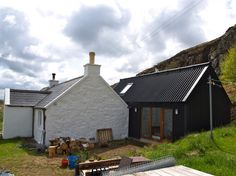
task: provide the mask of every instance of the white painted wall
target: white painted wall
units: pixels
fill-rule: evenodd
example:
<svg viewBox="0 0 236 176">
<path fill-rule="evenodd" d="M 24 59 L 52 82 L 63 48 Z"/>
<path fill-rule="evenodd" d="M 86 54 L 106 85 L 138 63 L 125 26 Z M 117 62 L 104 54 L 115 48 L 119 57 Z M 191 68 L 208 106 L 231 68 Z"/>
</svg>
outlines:
<svg viewBox="0 0 236 176">
<path fill-rule="evenodd" d="M 32 135 L 32 114 L 33 112 L 31 107 L 12 107 L 5 105 L 4 104 L 3 123 L 3 138 L 5 139 L 17 137 L 31 137 Z"/>
<path fill-rule="evenodd" d="M 44 143 L 43 142 L 43 110 L 39 109 L 35 109 L 34 112 L 34 139 L 40 144 Z M 39 117 L 39 112 L 41 113 L 41 117 Z M 41 122 L 40 124 L 40 119 L 38 118 L 41 118 Z"/>
<path fill-rule="evenodd" d="M 82 81 L 75 86 L 61 98 L 61 99 L 49 106 L 46 112 L 47 119 L 46 120 L 46 144 L 48 144 L 49 139 L 62 136 L 69 136 L 74 138 L 78 138 L 83 137 L 89 138 L 93 137 L 96 138 L 96 133 L 97 129 L 108 128 L 112 128 L 113 136 L 114 139 L 122 139 L 128 136 L 128 110 L 127 105 L 109 86 L 100 76 L 96 75 L 87 75 Z"/>
</svg>

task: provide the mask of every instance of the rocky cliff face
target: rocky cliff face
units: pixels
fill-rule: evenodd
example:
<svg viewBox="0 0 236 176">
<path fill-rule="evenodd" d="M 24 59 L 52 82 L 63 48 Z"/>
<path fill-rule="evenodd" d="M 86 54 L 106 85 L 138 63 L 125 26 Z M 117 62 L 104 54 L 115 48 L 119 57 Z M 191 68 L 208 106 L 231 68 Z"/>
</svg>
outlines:
<svg viewBox="0 0 236 176">
<path fill-rule="evenodd" d="M 207 42 L 201 44 L 188 49 L 182 51 L 178 53 L 174 56 L 162 62 L 161 62 L 154 66 L 143 71 L 138 74 L 139 75 L 155 72 L 156 69 L 161 70 L 169 69 L 173 68 L 186 66 L 211 61 L 213 66 L 215 70 L 219 75 L 220 71 L 219 65 L 222 60 L 224 56 L 227 52 L 229 48 L 236 44 L 236 25 L 234 25 L 227 30 L 224 35 L 211 41 Z"/>
</svg>

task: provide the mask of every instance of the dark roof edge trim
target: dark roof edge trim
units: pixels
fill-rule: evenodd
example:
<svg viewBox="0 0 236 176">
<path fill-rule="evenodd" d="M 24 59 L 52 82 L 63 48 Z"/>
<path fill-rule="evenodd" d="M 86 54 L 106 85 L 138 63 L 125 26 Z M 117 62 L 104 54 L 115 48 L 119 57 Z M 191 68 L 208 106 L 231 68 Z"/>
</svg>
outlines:
<svg viewBox="0 0 236 176">
<path fill-rule="evenodd" d="M 197 64 L 181 67 L 170 69 L 168 69 L 156 72 L 150 73 L 145 74 L 131 77 L 122 79 L 120 80 L 124 80 L 137 77 L 140 77 L 152 75 L 162 73 L 174 71 L 185 69 L 197 67 L 202 66 L 208 66 L 212 63 L 210 62 L 206 62 L 198 64 Z"/>
</svg>

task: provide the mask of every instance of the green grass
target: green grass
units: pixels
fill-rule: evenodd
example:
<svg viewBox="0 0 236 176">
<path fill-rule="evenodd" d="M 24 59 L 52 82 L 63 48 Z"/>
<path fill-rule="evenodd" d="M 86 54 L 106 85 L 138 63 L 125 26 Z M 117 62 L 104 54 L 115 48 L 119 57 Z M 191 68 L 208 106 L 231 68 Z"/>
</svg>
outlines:
<svg viewBox="0 0 236 176">
<path fill-rule="evenodd" d="M 183 165 L 206 172 L 214 175 L 225 176 L 231 176 L 235 175 L 236 171 L 236 124 L 232 124 L 222 128 L 218 128 L 214 130 L 214 141 L 211 140 L 209 136 L 209 132 L 205 132 L 188 135 L 188 136 L 174 143 L 163 143 L 163 144 L 146 147 L 141 150 L 141 154 L 151 159 L 157 159 L 161 157 L 167 156 L 171 156 L 175 157 L 178 165 Z"/>
<path fill-rule="evenodd" d="M 15 139 L 0 139 L 0 170 L 9 170 L 13 173 L 18 176 L 32 175 L 36 176 L 47 175 L 53 175 L 62 176 L 67 175 L 69 176 L 74 174 L 74 170 L 66 169 L 61 169 L 60 166 L 62 157 L 51 158 L 47 158 L 45 154 L 37 154 L 36 151 L 26 147 L 22 147 L 22 144 L 26 144 L 26 140 L 24 139 L 19 138 Z"/>
<path fill-rule="evenodd" d="M 20 139 L 8 139 L 6 140 L 0 139 L 0 161 L 4 159 L 5 158 L 7 158 L 11 157 L 9 158 L 19 157 L 23 156 L 27 154 L 20 146 L 22 144 L 22 140 Z"/>
</svg>

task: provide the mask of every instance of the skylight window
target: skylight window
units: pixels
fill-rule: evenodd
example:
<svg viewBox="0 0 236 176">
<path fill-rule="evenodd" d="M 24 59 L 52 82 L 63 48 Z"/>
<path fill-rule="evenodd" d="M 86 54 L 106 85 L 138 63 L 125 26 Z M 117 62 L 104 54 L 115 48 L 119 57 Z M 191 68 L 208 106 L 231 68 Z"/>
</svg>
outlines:
<svg viewBox="0 0 236 176">
<path fill-rule="evenodd" d="M 121 94 L 125 94 L 130 88 L 133 84 L 134 83 L 128 83 L 120 93 Z"/>
</svg>

